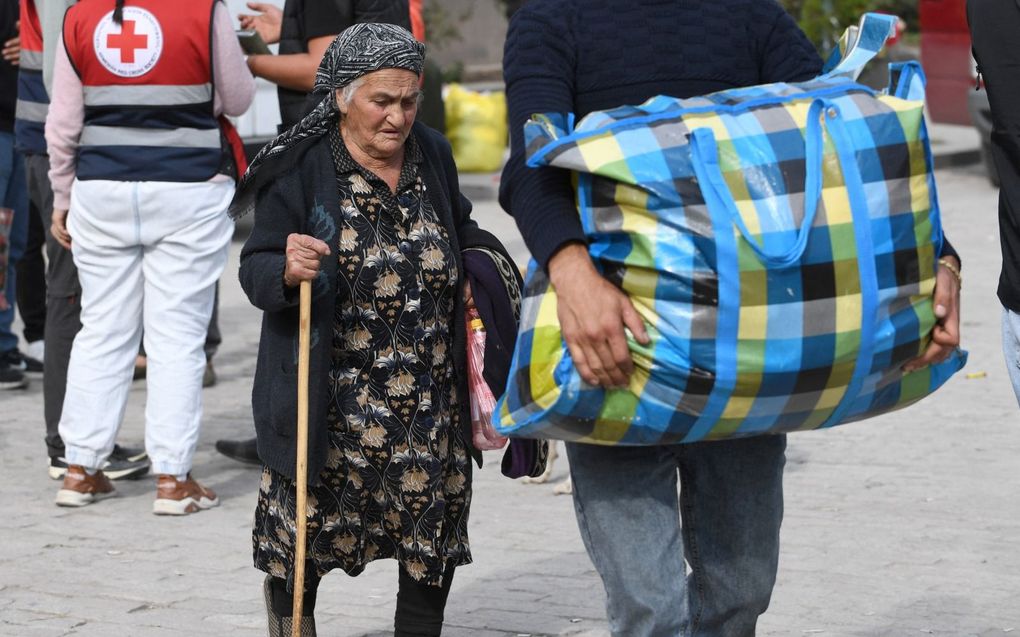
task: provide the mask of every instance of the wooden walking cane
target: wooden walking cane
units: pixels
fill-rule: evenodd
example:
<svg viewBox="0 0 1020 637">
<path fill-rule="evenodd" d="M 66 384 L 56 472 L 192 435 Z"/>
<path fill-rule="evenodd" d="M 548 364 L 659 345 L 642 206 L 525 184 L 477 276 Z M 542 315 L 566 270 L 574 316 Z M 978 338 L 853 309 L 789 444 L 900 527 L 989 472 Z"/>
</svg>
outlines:
<svg viewBox="0 0 1020 637">
<path fill-rule="evenodd" d="M 310 345 L 311 280 L 301 280 L 299 291 L 299 337 L 297 417 L 296 499 L 295 520 L 296 534 L 292 612 L 292 637 L 300 637 L 302 620 L 306 543 L 306 523 L 308 416 L 309 369 Z"/>
</svg>

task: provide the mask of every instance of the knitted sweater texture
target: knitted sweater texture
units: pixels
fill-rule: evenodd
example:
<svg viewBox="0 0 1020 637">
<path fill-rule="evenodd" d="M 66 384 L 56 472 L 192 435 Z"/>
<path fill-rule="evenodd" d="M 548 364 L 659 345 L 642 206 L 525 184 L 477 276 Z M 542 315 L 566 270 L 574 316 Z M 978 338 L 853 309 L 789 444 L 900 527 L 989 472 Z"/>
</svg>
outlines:
<svg viewBox="0 0 1020 637">
<path fill-rule="evenodd" d="M 823 61 L 790 16 L 773 0 L 541 0 L 527 3 L 511 20 L 504 53 L 504 78 L 506 83 L 511 137 L 511 155 L 501 177 L 500 204 L 513 215 L 532 254 L 542 266 L 566 242 L 584 240 L 568 172 L 554 168 L 529 168 L 525 166 L 522 127 L 532 114 L 546 112 L 573 112 L 578 119 L 593 111 L 640 103 L 658 94 L 685 98 L 730 88 L 782 81 L 803 81 L 819 75 Z"/>
</svg>

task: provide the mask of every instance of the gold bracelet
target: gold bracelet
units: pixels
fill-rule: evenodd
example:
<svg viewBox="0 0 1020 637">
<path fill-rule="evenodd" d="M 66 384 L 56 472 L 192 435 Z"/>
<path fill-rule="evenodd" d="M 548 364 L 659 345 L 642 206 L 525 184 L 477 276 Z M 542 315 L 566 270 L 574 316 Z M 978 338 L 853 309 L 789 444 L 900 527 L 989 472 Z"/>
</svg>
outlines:
<svg viewBox="0 0 1020 637">
<path fill-rule="evenodd" d="M 956 266 L 946 258 L 941 258 L 936 262 L 940 265 L 944 266 L 954 275 L 958 282 L 960 289 L 962 289 L 962 276 L 960 271 L 958 267 Z"/>
</svg>

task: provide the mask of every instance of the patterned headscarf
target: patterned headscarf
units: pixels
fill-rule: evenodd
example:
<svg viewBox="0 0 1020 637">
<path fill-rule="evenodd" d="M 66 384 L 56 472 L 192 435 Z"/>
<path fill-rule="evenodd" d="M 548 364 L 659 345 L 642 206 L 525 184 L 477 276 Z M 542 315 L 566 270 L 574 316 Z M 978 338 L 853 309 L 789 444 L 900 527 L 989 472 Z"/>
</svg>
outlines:
<svg viewBox="0 0 1020 637">
<path fill-rule="evenodd" d="M 335 92 L 367 74 L 378 70 L 390 68 L 406 69 L 420 76 L 424 66 L 425 46 L 416 40 L 410 32 L 399 26 L 382 23 L 359 23 L 350 27 L 337 36 L 327 49 L 316 73 L 313 94 L 323 95 L 323 99 L 307 116 L 264 146 L 252 161 L 240 181 L 229 211 L 232 218 L 237 219 L 253 209 L 255 196 L 261 187 L 275 171 L 266 170 L 267 165 L 276 164 L 278 159 L 303 141 L 324 135 L 335 125 L 339 115 Z"/>
</svg>

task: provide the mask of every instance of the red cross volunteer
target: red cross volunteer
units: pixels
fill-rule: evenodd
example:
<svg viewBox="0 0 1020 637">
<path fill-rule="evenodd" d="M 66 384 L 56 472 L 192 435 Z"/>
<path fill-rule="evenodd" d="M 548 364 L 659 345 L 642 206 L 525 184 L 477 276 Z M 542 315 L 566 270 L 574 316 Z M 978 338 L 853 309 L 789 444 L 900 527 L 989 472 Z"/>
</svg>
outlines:
<svg viewBox="0 0 1020 637">
<path fill-rule="evenodd" d="M 222 115 L 241 115 L 255 93 L 224 4 L 215 0 L 84 0 L 67 10 L 63 31 L 63 53 L 58 51 L 54 72 L 53 102 L 45 125 L 54 194 L 53 235 L 71 249 L 82 285 L 82 329 L 74 340 L 59 431 L 65 443 L 69 470 L 55 502 L 63 506 L 83 506 L 114 493 L 102 470 L 124 416 L 135 357 L 143 331 L 148 360 L 145 444 L 158 480 L 154 513 L 182 515 L 217 505 L 216 495 L 189 476 L 202 414 L 201 384 L 205 363 L 203 345 L 214 298 L 214 286 L 224 268 L 233 227 L 226 213 L 239 168 L 227 138 L 231 130 Z"/>
</svg>

